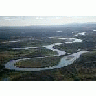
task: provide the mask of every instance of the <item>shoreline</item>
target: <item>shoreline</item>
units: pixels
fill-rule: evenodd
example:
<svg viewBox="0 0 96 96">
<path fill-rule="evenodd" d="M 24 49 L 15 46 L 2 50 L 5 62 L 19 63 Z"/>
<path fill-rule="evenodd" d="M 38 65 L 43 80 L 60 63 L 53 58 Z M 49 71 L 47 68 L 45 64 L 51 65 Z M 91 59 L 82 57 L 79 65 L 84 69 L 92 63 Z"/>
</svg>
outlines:
<svg viewBox="0 0 96 96">
<path fill-rule="evenodd" d="M 60 68 L 68 65 L 73 63 L 75 60 L 79 58 L 81 54 L 88 52 L 89 51 L 79 51 L 79 52 L 71 54 L 71 55 L 64 56 L 60 59 L 59 63 L 55 66 L 52 66 L 51 68 L 51 66 L 43 68 L 21 68 L 14 66 L 15 63 L 20 61 L 21 60 L 32 59 L 30 58 L 25 58 L 16 60 L 12 60 L 6 63 L 5 66 L 6 69 L 14 70 L 19 71 L 36 71 L 47 70 L 51 69 Z M 44 46 L 42 47 L 46 47 L 44 48 L 49 49 L 53 51 L 57 51 L 58 55 L 57 56 L 65 55 L 66 52 L 65 51 L 61 51 L 57 49 L 52 48 L 56 45 L 60 45 L 63 43 L 55 43 L 50 45 Z M 71 56 L 73 58 L 68 59 L 68 56 Z M 40 58 L 40 57 L 39 56 L 39 58 Z"/>
</svg>

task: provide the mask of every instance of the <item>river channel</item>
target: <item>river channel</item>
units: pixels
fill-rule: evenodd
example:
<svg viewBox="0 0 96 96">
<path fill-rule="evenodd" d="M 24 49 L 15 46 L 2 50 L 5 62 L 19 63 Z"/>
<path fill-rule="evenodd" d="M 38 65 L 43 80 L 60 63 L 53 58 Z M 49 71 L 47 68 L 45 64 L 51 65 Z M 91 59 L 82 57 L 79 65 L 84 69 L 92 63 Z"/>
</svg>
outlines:
<svg viewBox="0 0 96 96">
<path fill-rule="evenodd" d="M 20 61 L 21 60 L 32 59 L 30 58 L 25 58 L 16 60 L 12 60 L 6 63 L 5 66 L 6 69 L 14 70 L 19 71 L 38 71 L 51 69 L 60 68 L 68 65 L 73 63 L 75 60 L 79 58 L 81 54 L 88 52 L 89 51 L 79 51 L 79 52 L 71 54 L 72 55 L 63 56 L 60 60 L 58 64 L 54 66 L 51 66 L 43 68 L 21 68 L 14 66 L 15 63 Z M 59 56 L 64 55 L 67 53 L 65 51 L 61 51 L 57 49 L 54 49 L 55 44 L 56 45 L 60 45 L 63 43 L 55 43 L 50 45 L 44 46 L 41 47 L 45 47 L 47 49 L 51 49 L 49 50 L 55 51 L 59 54 L 57 55 L 53 55 L 55 56 Z"/>
</svg>

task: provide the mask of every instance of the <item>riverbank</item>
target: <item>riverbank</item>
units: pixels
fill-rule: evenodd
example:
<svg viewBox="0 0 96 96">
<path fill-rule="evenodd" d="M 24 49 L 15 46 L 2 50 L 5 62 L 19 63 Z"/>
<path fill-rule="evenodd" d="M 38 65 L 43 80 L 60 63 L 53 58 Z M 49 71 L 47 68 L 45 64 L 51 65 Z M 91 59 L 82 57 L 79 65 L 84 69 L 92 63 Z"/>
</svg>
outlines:
<svg viewBox="0 0 96 96">
<path fill-rule="evenodd" d="M 41 57 L 37 58 L 39 57 L 35 58 L 31 58 L 26 60 L 21 60 L 14 65 L 15 66 L 21 68 L 43 68 L 51 66 L 54 66 L 58 64 L 60 60 L 60 57 L 56 56 L 54 57 L 50 56 L 52 57 L 43 57 L 39 58 Z"/>
<path fill-rule="evenodd" d="M 15 60 L 11 60 L 11 61 L 6 63 L 5 66 L 6 69 L 14 70 L 19 71 L 38 71 L 51 69 L 60 68 L 68 65 L 73 63 L 75 60 L 79 58 L 81 54 L 88 52 L 89 51 L 79 51 L 81 52 L 74 53 L 70 55 L 66 56 L 65 56 L 61 58 L 59 63 L 54 65 L 55 66 L 50 66 L 43 68 L 29 68 L 31 67 L 27 68 L 26 67 L 22 68 L 21 66 L 21 69 L 19 64 L 19 67 L 14 65 L 15 64 L 21 61 L 22 60 L 28 60 L 31 58 L 26 58 Z M 55 51 L 59 54 L 57 55 L 55 56 L 60 56 L 65 55 L 66 52 L 65 51 L 61 51 L 57 49 L 54 49 L 55 44 L 56 45 L 60 45 L 63 43 L 55 43 L 50 45 L 44 46 L 42 47 L 47 47 L 45 48 L 49 49 L 53 51 Z M 69 59 L 68 58 L 69 56 L 73 57 Z"/>
<path fill-rule="evenodd" d="M 63 66 L 65 67 L 49 70 L 44 70 L 37 72 L 39 71 L 35 72 L 37 71 L 33 72 L 29 72 L 23 73 L 25 72 L 21 73 L 24 74 L 13 79 L 14 82 L 14 80 L 16 81 L 20 80 L 21 81 L 95 81 L 96 79 L 96 62 L 91 63 L 93 62 L 89 62 L 88 64 L 88 61 L 86 65 L 86 58 L 83 57 L 87 56 L 89 57 L 88 60 L 91 61 L 92 56 L 93 57 L 95 58 L 93 58 L 93 61 L 95 61 L 96 59 L 95 54 L 96 56 L 96 52 L 94 52 L 94 55 L 94 56 L 91 54 L 93 54 L 93 52 L 87 52 L 89 53 L 85 53 L 81 55 L 79 59 L 77 59 L 74 63 L 67 66 Z M 82 62 L 83 59 L 83 64 Z"/>
<path fill-rule="evenodd" d="M 73 81 L 74 80 L 96 80 L 95 75 L 96 77 L 95 64 L 95 60 L 96 60 L 95 56 L 96 54 L 90 57 L 89 55 L 84 56 L 84 58 L 86 58 L 86 61 L 82 61 L 85 60 L 80 58 L 84 55 L 85 51 L 96 51 L 96 32 L 91 32 L 96 28 L 91 27 L 93 28 L 89 30 L 76 27 L 76 29 L 72 27 L 69 28 L 65 27 L 67 28 L 62 27 L 62 28 L 62 32 L 56 32 L 57 31 L 56 27 L 53 29 L 49 28 L 49 30 L 43 29 L 37 30 L 32 30 L 32 28 L 28 34 L 28 31 L 29 29 L 25 31 L 26 30 L 20 30 L 19 32 L 16 30 L 12 30 L 12 32 L 11 33 L 4 29 L 6 31 L 4 34 L 4 36 L 8 37 L 10 39 L 2 39 L 0 42 L 0 80 L 4 80 L 8 81 L 15 80 L 22 80 L 24 81 L 29 80 L 33 81 L 34 80 L 42 81 L 43 80 L 50 80 L 55 81 L 55 80 L 59 81 L 62 80 L 64 81 L 69 80 Z M 25 60 L 23 59 L 31 60 L 27 58 L 29 58 L 42 59 L 46 58 L 47 61 L 47 57 L 59 57 L 60 59 L 58 63 L 51 66 L 49 64 L 46 67 L 44 61 L 42 64 L 44 64 L 44 66 L 43 68 L 40 64 L 38 69 L 34 64 L 34 68 L 29 67 L 30 63 L 27 67 L 27 62 L 23 67 L 25 68 L 19 68 L 20 66 L 13 66 L 17 63 L 15 62 L 20 63 L 18 62 Z M 27 34 L 22 34 L 20 36 L 20 32 L 25 32 Z M 14 35 L 14 31 L 16 31 L 16 34 L 18 34 L 18 36 Z M 10 36 L 6 34 L 13 34 L 13 36 Z M 82 62 L 77 62 L 77 60 L 79 60 Z M 57 30 L 59 31 L 61 30 L 61 27 L 60 29 Z M 1 33 L 1 37 L 3 36 Z M 50 63 L 51 62 L 46 62 L 48 63 Z M 86 34 L 83 33 L 86 32 Z M 6 69 L 5 67 L 6 65 Z"/>
</svg>

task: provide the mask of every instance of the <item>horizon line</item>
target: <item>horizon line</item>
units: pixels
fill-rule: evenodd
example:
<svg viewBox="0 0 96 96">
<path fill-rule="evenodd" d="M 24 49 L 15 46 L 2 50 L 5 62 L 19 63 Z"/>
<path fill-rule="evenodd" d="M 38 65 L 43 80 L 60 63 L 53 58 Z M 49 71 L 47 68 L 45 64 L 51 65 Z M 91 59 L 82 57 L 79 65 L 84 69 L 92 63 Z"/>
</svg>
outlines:
<svg viewBox="0 0 96 96">
<path fill-rule="evenodd" d="M 25 27 L 38 26 L 61 26 L 65 25 L 78 24 L 87 24 L 91 23 L 89 24 L 94 23 L 95 25 L 96 22 L 85 22 L 81 23 L 75 22 L 74 23 L 70 23 L 62 24 L 58 24 L 54 25 L 56 24 L 52 25 L 54 24 L 50 25 L 43 25 L 45 24 L 39 25 L 30 25 L 18 26 L 19 25 L 15 26 L 0 26 L 1 27 Z"/>
</svg>

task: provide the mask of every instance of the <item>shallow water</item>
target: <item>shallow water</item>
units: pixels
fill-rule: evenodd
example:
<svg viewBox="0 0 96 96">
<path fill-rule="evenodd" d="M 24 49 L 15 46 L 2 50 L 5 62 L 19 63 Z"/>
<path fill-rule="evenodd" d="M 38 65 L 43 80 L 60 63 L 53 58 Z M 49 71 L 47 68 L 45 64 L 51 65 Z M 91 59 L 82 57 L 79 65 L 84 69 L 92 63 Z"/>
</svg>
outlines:
<svg viewBox="0 0 96 96">
<path fill-rule="evenodd" d="M 96 30 L 92 30 L 95 31 L 96 31 Z"/>
<path fill-rule="evenodd" d="M 53 51 L 55 51 L 59 54 L 57 55 L 54 56 L 59 56 L 64 55 L 67 53 L 65 51 L 61 51 L 57 49 L 52 48 L 56 45 L 61 45 L 63 43 L 55 43 L 50 45 L 44 46 L 42 47 L 46 47 L 44 48 L 49 49 Z"/>
<path fill-rule="evenodd" d="M 5 68 L 19 71 L 38 71 L 50 69 L 59 68 L 66 66 L 73 63 L 77 58 L 79 58 L 82 53 L 85 53 L 89 51 L 79 51 L 81 52 L 74 53 L 70 55 L 62 57 L 60 60 L 60 61 L 56 66 L 52 66 L 51 68 L 51 66 L 43 68 L 21 68 L 14 66 L 15 63 L 21 61 L 19 60 L 23 60 L 32 59 L 30 58 L 25 58 L 16 60 L 12 60 L 8 62 L 5 64 Z M 57 49 L 55 49 L 52 47 L 56 45 L 60 45 L 63 43 L 55 43 L 50 45 L 44 46 L 42 47 L 44 47 L 51 50 L 59 52 L 58 53 L 57 57 L 58 56 L 65 55 L 66 52 L 65 51 L 61 51 Z M 39 58 L 41 57 L 36 57 Z M 46 56 L 45 55 L 45 57 L 46 57 Z M 70 57 L 72 58 L 69 58 Z"/>
<path fill-rule="evenodd" d="M 63 40 L 68 40 L 64 43 L 74 43 L 77 42 L 75 43 L 82 42 L 82 40 L 81 39 L 73 38 L 57 38 Z"/>
<path fill-rule="evenodd" d="M 61 31 L 55 31 L 58 32 L 63 32 Z"/>
<path fill-rule="evenodd" d="M 85 33 L 87 32 L 82 32 L 78 33 L 74 36 L 79 36 L 80 35 L 85 36 Z"/>
<path fill-rule="evenodd" d="M 23 48 L 11 48 L 14 50 L 18 50 L 25 49 L 25 50 L 38 48 L 39 47 L 27 47 Z"/>
<path fill-rule="evenodd" d="M 20 42 L 20 40 L 15 40 L 17 41 L 11 41 L 1 42 L 4 43 L 9 43 L 7 42 L 12 43 Z"/>
</svg>

